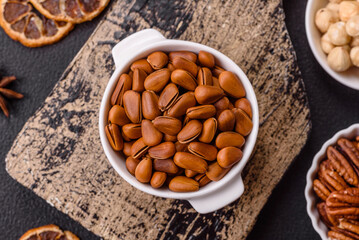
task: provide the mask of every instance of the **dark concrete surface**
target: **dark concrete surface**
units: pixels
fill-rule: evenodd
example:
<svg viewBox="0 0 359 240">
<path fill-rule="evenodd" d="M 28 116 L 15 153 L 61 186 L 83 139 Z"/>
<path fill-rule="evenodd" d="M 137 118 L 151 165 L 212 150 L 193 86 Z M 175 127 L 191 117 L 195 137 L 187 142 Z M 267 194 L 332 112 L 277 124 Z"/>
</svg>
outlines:
<svg viewBox="0 0 359 240">
<path fill-rule="evenodd" d="M 86 41 L 98 23 L 99 18 L 91 22 L 79 25 L 62 41 L 54 45 L 36 49 L 26 48 L 10 39 L 0 29 L 0 75 L 16 75 L 19 81 L 10 85 L 11 89 L 17 90 L 25 95 L 25 99 L 18 101 L 11 101 L 9 105 L 11 117 L 7 119 L 0 113 L 0 240 L 14 240 L 19 238 L 27 229 L 46 224 L 54 223 L 65 229 L 71 230 L 84 240 L 101 239 L 89 232 L 80 225 L 48 204 L 29 190 L 23 187 L 11 178 L 6 172 L 4 159 L 16 136 L 26 121 L 38 108 L 49 93 L 67 66 Z M 296 51 L 299 65 L 306 85 L 311 111 L 313 128 L 308 143 L 274 191 L 268 202 L 259 217 L 256 225 L 248 239 L 252 240 L 271 239 L 311 239 L 315 240 L 320 239 L 313 229 L 305 208 L 306 204 L 304 196 L 305 177 L 313 157 L 324 142 L 338 131 L 354 123 L 359 123 L 359 92 L 341 85 L 335 81 L 324 72 L 314 58 L 307 42 L 304 25 L 304 17 L 306 1 L 284 0 L 284 6 L 287 18 L 286 23 Z"/>
</svg>

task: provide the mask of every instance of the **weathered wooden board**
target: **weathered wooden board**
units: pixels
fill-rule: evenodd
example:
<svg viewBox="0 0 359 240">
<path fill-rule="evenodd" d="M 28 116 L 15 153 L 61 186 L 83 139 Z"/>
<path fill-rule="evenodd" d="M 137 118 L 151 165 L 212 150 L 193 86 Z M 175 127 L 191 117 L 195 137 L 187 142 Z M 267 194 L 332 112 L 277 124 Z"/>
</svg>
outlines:
<svg viewBox="0 0 359 240">
<path fill-rule="evenodd" d="M 92 36 L 70 65 L 50 95 L 39 110 L 30 118 L 16 139 L 6 159 L 8 173 L 18 181 L 96 234 L 108 239 L 244 239 L 252 228 L 262 207 L 285 171 L 298 154 L 306 141 L 310 130 L 309 110 L 302 80 L 296 62 L 296 57 L 285 26 L 281 0 L 261 1 L 257 0 L 201 1 L 184 0 L 164 1 L 129 0 L 125 1 L 114 0 L 107 14 Z M 125 182 L 121 178 L 110 166 L 101 147 L 98 131 L 98 110 L 105 87 L 114 69 L 111 50 L 114 45 L 129 34 L 148 27 L 152 27 L 160 31 L 168 38 L 177 38 L 203 43 L 219 50 L 234 60 L 246 73 L 253 84 L 258 98 L 260 113 L 260 129 L 256 151 L 244 172 L 245 192 L 240 200 L 212 214 L 201 215 L 195 212 L 186 201 L 164 199 L 151 196 L 135 189 Z"/>
</svg>

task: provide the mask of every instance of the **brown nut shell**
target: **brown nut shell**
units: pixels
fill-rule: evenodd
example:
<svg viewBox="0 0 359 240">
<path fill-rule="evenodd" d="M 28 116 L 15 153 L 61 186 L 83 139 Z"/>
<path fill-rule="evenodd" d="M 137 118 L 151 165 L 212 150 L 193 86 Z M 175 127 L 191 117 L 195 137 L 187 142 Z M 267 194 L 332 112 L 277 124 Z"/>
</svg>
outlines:
<svg viewBox="0 0 359 240">
<path fill-rule="evenodd" d="M 158 106 L 161 111 L 165 111 L 169 109 L 175 102 L 177 99 L 179 95 L 179 91 L 176 85 L 172 83 L 170 83 L 165 87 L 161 93 L 160 98 L 159 96 Z"/>
<path fill-rule="evenodd" d="M 216 87 L 220 88 L 220 86 L 219 81 L 217 77 L 212 76 L 212 85 Z"/>
<path fill-rule="evenodd" d="M 137 166 L 140 162 L 140 160 L 136 159 L 134 159 L 134 158 L 130 156 L 130 158 L 129 156 L 126 160 L 126 164 L 125 162 L 127 170 L 133 175 L 135 175 L 135 171 Z"/>
<path fill-rule="evenodd" d="M 196 100 L 193 92 L 186 92 L 177 98 L 176 102 L 173 105 L 168 111 L 167 113 L 168 115 L 169 116 L 177 118 L 182 116 L 186 114 L 187 109 L 195 106 L 196 104 Z"/>
<path fill-rule="evenodd" d="M 127 124 L 122 127 L 122 131 L 125 136 L 130 139 L 137 139 L 141 137 L 142 137 L 141 128 L 141 124 L 137 123 L 139 124 L 129 123 L 131 124 Z"/>
<path fill-rule="evenodd" d="M 211 70 L 205 67 L 200 69 L 198 73 L 197 79 L 198 85 L 213 85 L 212 75 Z"/>
<path fill-rule="evenodd" d="M 206 175 L 210 180 L 214 181 L 218 181 L 224 177 L 229 171 L 232 168 L 223 168 L 217 163 L 219 162 L 215 162 L 211 164 L 210 164 L 206 173 Z"/>
<path fill-rule="evenodd" d="M 173 136 L 166 134 L 164 134 L 163 139 L 163 141 L 168 142 L 176 142 L 177 140 L 177 136 Z"/>
<path fill-rule="evenodd" d="M 235 131 L 239 133 L 244 136 L 245 136 L 249 135 L 252 130 L 253 126 L 253 124 L 251 120 L 245 112 L 241 109 L 237 108 L 233 108 L 232 111 L 234 113 L 236 121 L 235 126 Z"/>
<path fill-rule="evenodd" d="M 150 54 L 147 58 L 148 63 L 150 64 L 153 69 L 158 70 L 166 66 L 169 60 L 167 54 L 163 53 L 165 52 L 158 51 Z"/>
<path fill-rule="evenodd" d="M 202 124 L 200 121 L 196 120 L 191 120 L 186 124 L 182 130 L 178 133 L 177 138 L 180 143 L 188 143 L 192 141 L 198 137 L 201 134 L 202 130 Z"/>
<path fill-rule="evenodd" d="M 169 188 L 171 191 L 178 192 L 189 192 L 198 191 L 199 189 L 199 183 L 196 181 L 190 178 L 183 176 L 176 176 L 171 180 L 169 184 Z"/>
<path fill-rule="evenodd" d="M 108 114 L 108 119 L 109 123 L 113 123 L 119 126 L 122 126 L 129 123 L 130 121 L 127 116 L 124 108 L 118 105 L 114 105 L 110 110 Z"/>
<path fill-rule="evenodd" d="M 138 181 L 142 183 L 146 183 L 150 182 L 152 174 L 152 160 L 149 158 L 144 158 L 144 159 L 140 161 L 135 170 L 135 176 Z"/>
<path fill-rule="evenodd" d="M 133 76 L 133 71 L 131 70 L 129 70 L 128 74 L 131 78 L 132 80 Z"/>
<path fill-rule="evenodd" d="M 198 71 L 197 65 L 193 62 L 181 57 L 177 56 L 178 57 L 174 57 L 172 61 L 173 66 L 177 69 L 182 69 L 188 72 L 194 77 L 198 76 L 197 75 L 197 71 Z"/>
<path fill-rule="evenodd" d="M 234 113 L 230 110 L 229 111 L 228 109 L 221 112 L 217 119 L 218 123 L 218 129 L 223 132 L 227 131 L 231 131 L 234 129 L 235 121 L 235 117 Z"/>
<path fill-rule="evenodd" d="M 187 169 L 200 173 L 205 173 L 208 167 L 208 165 L 206 161 L 201 158 L 194 155 L 190 153 L 184 152 L 177 152 L 174 157 L 174 163 L 178 166 L 182 168 Z"/>
<path fill-rule="evenodd" d="M 198 86 L 195 90 L 195 97 L 198 103 L 201 104 L 209 104 L 213 103 L 217 101 L 224 96 L 224 93 L 222 89 L 214 86 L 202 85 L 203 86 Z"/>
<path fill-rule="evenodd" d="M 239 99 L 235 102 L 234 107 L 237 108 L 242 109 L 249 117 L 250 118 L 252 119 L 252 110 L 251 105 L 248 99 L 244 98 L 240 98 L 242 99 Z"/>
<path fill-rule="evenodd" d="M 194 171 L 187 169 L 185 169 L 185 176 L 191 178 L 197 175 L 198 173 Z"/>
<path fill-rule="evenodd" d="M 105 128 L 105 132 L 108 140 L 113 150 L 117 151 L 121 151 L 123 148 L 123 139 L 121 135 L 119 126 L 118 126 L 115 124 L 109 123 Z"/>
<path fill-rule="evenodd" d="M 183 122 L 183 126 L 185 126 L 191 119 L 186 115 L 184 118 Z"/>
<path fill-rule="evenodd" d="M 132 90 L 139 92 L 143 92 L 145 90 L 144 86 L 144 82 L 147 76 L 147 73 L 141 69 L 137 68 L 133 71 L 133 77 Z"/>
<path fill-rule="evenodd" d="M 131 121 L 133 123 L 140 123 L 142 119 L 142 110 L 141 97 L 140 93 L 137 92 L 132 90 L 129 90 L 125 92 L 123 96 L 123 102 L 125 111 L 127 116 Z"/>
<path fill-rule="evenodd" d="M 222 149 L 218 152 L 217 159 L 218 164 L 223 168 L 229 168 L 231 167 L 242 159 L 243 154 L 241 150 L 239 148 L 233 147 L 227 147 Z"/>
<path fill-rule="evenodd" d="M 237 75 L 229 71 L 225 71 L 221 73 L 219 77 L 219 82 L 221 87 L 226 93 L 232 97 L 236 98 L 240 98 L 245 97 L 246 93 L 242 83 L 240 79 L 237 76 Z"/>
<path fill-rule="evenodd" d="M 141 126 L 141 130 L 144 143 L 149 146 L 154 146 L 158 145 L 162 141 L 163 135 L 163 134 L 154 127 L 153 123 L 149 120 L 146 119 L 142 121 Z"/>
<path fill-rule="evenodd" d="M 149 146 L 145 145 L 143 141 L 143 138 L 139 138 L 136 142 L 134 142 L 131 148 L 131 155 L 133 158 L 138 159 L 140 158 L 146 153 L 149 148 Z"/>
<path fill-rule="evenodd" d="M 152 120 L 161 115 L 161 113 L 159 109 L 158 108 L 158 98 L 157 94 L 153 91 L 147 91 L 147 90 L 142 93 L 142 110 L 143 116 L 145 119 L 149 119 Z"/>
<path fill-rule="evenodd" d="M 188 150 L 188 145 L 190 144 L 186 143 L 181 143 L 177 141 L 175 144 L 176 152 L 187 152 Z"/>
<path fill-rule="evenodd" d="M 154 72 L 147 76 L 146 80 L 145 78 L 144 86 L 146 90 L 151 90 L 155 92 L 159 92 L 165 87 L 169 80 L 171 75 L 171 73 L 168 68 L 164 68 Z"/>
<path fill-rule="evenodd" d="M 164 183 L 165 183 L 167 178 L 167 174 L 163 172 L 154 172 L 151 179 L 150 183 L 153 188 L 158 188 L 162 187 Z"/>
<path fill-rule="evenodd" d="M 231 110 L 235 107 L 234 106 L 230 101 L 228 108 L 230 110 Z"/>
<path fill-rule="evenodd" d="M 216 65 L 212 70 L 212 75 L 217 78 L 218 78 L 220 74 L 224 71 L 225 71 L 224 69 Z"/>
<path fill-rule="evenodd" d="M 217 112 L 218 117 L 220 113 L 225 110 L 229 108 L 230 101 L 229 100 L 227 97 L 224 97 L 222 98 L 216 102 L 215 101 L 214 105 L 217 111 Z"/>
<path fill-rule="evenodd" d="M 171 71 L 169 72 L 174 72 L 172 71 L 176 70 L 172 63 L 170 61 L 167 66 L 167 68 Z"/>
<path fill-rule="evenodd" d="M 154 159 L 153 166 L 153 167 L 156 171 L 165 172 L 169 174 L 176 174 L 179 170 L 179 169 L 175 163 L 174 163 L 172 159 Z"/>
<path fill-rule="evenodd" d="M 186 113 L 189 118 L 194 119 L 207 119 L 212 117 L 216 114 L 216 110 L 214 106 L 212 105 L 199 105 L 201 106 L 192 107 L 187 109 Z"/>
<path fill-rule="evenodd" d="M 124 140 L 124 143 L 123 152 L 126 157 L 131 156 L 131 148 L 133 144 L 135 141 L 125 142 Z"/>
<path fill-rule="evenodd" d="M 147 61 L 147 59 L 139 59 L 132 63 L 131 67 L 129 68 L 134 72 L 135 69 L 138 68 L 144 71 L 148 74 L 150 74 L 154 71 L 153 70 L 151 66 Z"/>
<path fill-rule="evenodd" d="M 195 179 L 199 184 L 200 187 L 202 187 L 206 185 L 212 181 L 207 177 L 207 175 L 205 174 L 200 174 L 196 176 Z"/>
<path fill-rule="evenodd" d="M 176 151 L 175 146 L 173 142 L 164 142 L 156 146 L 152 147 L 148 150 L 148 153 L 151 158 L 158 159 L 167 159 L 171 157 L 175 154 Z"/>
<path fill-rule="evenodd" d="M 198 59 L 201 65 L 201 66 L 205 67 L 212 68 L 215 66 L 215 60 L 214 56 L 210 53 L 205 51 L 200 51 L 198 54 Z"/>
<path fill-rule="evenodd" d="M 227 147 L 235 147 L 240 148 L 244 145 L 245 141 L 244 137 L 240 134 L 236 132 L 229 131 L 227 132 L 223 132 L 219 134 L 218 135 L 215 143 L 217 148 L 221 149 Z"/>
<path fill-rule="evenodd" d="M 198 140 L 204 143 L 210 143 L 213 139 L 216 133 L 217 129 L 217 120 L 214 118 L 209 118 L 203 123 L 203 127 L 202 132 L 199 137 Z"/>
<path fill-rule="evenodd" d="M 158 116 L 160 117 L 156 117 L 153 121 L 154 126 L 161 132 L 165 134 L 172 135 L 172 136 L 176 135 L 181 131 L 182 127 L 182 122 L 179 120 L 175 118 L 167 116 Z"/>
<path fill-rule="evenodd" d="M 123 133 L 123 132 L 122 130 L 121 134 L 124 141 L 128 142 L 132 141 L 131 140 L 128 136 Z"/>
<path fill-rule="evenodd" d="M 196 63 L 197 59 L 197 55 L 195 53 L 187 51 L 174 51 L 169 53 L 169 57 L 170 61 L 174 61 L 172 60 L 176 57 L 181 57 L 193 62 Z"/>
<path fill-rule="evenodd" d="M 129 75 L 124 73 L 125 74 L 121 74 L 120 78 L 119 78 L 114 91 L 111 97 L 111 105 L 118 105 L 122 106 L 123 104 L 123 95 L 124 93 L 132 88 L 132 79 Z"/>
<path fill-rule="evenodd" d="M 203 143 L 199 142 L 191 142 L 188 146 L 188 148 L 189 152 L 208 161 L 212 161 L 216 160 L 218 151 L 217 152 L 217 148 L 210 144 Z"/>
<path fill-rule="evenodd" d="M 187 90 L 192 91 L 194 91 L 197 86 L 197 83 L 195 79 L 191 73 L 185 70 L 181 69 L 175 69 L 171 74 L 171 81 L 176 84 L 182 87 Z"/>
</svg>

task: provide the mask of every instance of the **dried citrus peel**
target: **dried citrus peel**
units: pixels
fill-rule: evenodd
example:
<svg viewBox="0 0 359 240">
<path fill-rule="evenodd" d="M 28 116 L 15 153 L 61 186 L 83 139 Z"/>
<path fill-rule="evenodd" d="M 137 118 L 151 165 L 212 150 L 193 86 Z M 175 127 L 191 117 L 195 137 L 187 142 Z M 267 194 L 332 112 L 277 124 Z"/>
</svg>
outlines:
<svg viewBox="0 0 359 240">
<path fill-rule="evenodd" d="M 34 6 L 37 9 L 45 16 L 52 19 L 59 21 L 64 21 L 74 23 L 79 23 L 91 20 L 102 12 L 109 2 L 109 0 L 29 0 Z"/>
<path fill-rule="evenodd" d="M 52 225 L 48 225 L 32 229 L 27 231 L 19 240 L 79 240 L 79 238 L 72 233 L 68 231 L 62 231 L 58 226 L 51 224 Z"/>
<path fill-rule="evenodd" d="M 72 30 L 73 24 L 65 22 L 57 21 L 52 20 L 40 15 L 38 16 L 31 5 L 27 0 L 0 0 L 0 24 L 6 33 L 13 39 L 20 42 L 24 45 L 30 47 L 37 47 L 53 43 L 58 41 L 62 38 L 67 35 L 68 32 Z"/>
</svg>

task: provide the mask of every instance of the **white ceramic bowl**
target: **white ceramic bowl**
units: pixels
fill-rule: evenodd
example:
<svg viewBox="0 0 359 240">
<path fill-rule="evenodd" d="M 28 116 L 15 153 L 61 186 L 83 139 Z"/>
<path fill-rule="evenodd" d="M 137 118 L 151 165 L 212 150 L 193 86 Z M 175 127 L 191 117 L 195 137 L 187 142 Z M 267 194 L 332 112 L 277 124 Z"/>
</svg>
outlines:
<svg viewBox="0 0 359 240">
<path fill-rule="evenodd" d="M 318 198 L 315 193 L 313 189 L 313 182 L 316 178 L 319 167 L 320 162 L 326 157 L 326 151 L 329 146 L 336 144 L 337 140 L 343 137 L 347 138 L 352 139 L 357 136 L 359 136 L 359 124 L 354 124 L 348 128 L 340 131 L 333 136 L 332 138 L 325 142 L 321 149 L 314 157 L 312 165 L 309 170 L 307 174 L 306 180 L 307 182 L 305 190 L 305 196 L 307 203 L 307 211 L 310 218 L 313 226 L 316 232 L 320 235 L 323 240 L 328 240 L 327 234 L 329 230 L 321 220 L 318 212 L 316 206 L 317 201 L 318 203 Z"/>
<path fill-rule="evenodd" d="M 317 11 L 321 8 L 325 7 L 329 1 L 327 0 L 309 0 L 307 4 L 306 11 L 306 15 L 305 24 L 307 37 L 312 51 L 315 57 L 324 70 L 331 76 L 339 82 L 349 87 L 354 89 L 359 90 L 359 68 L 355 67 L 352 67 L 347 71 L 340 73 L 336 72 L 330 68 L 327 62 L 327 56 L 322 50 L 320 42 L 321 36 L 322 35 L 315 25 L 315 16 Z"/>
<path fill-rule="evenodd" d="M 241 173 L 243 169 L 250 157 L 256 141 L 259 125 L 259 119 L 258 106 L 255 94 L 250 82 L 241 69 L 230 59 L 216 50 L 204 45 L 188 41 L 174 40 L 168 40 L 156 30 L 148 29 L 133 34 L 120 42 L 114 48 L 112 52 L 115 62 L 116 68 L 108 84 L 103 97 L 100 109 L 99 126 L 100 136 L 103 148 L 107 157 L 114 168 L 126 181 L 136 188 L 149 194 L 165 198 L 184 199 L 188 200 L 195 209 L 201 213 L 206 213 L 214 211 L 223 207 L 237 199 L 242 195 L 244 188 Z M 157 50 L 166 51 L 186 50 L 198 53 L 201 50 L 209 52 L 215 56 L 217 63 L 224 68 L 237 74 L 240 78 L 246 91 L 246 95 L 251 104 L 253 112 L 253 129 L 251 133 L 247 138 L 243 151 L 243 157 L 241 161 L 233 167 L 225 177 L 217 182 L 212 182 L 196 192 L 184 193 L 178 193 L 170 191 L 166 189 L 154 189 L 148 184 L 143 184 L 137 181 L 126 169 L 124 156 L 112 149 L 106 137 L 105 131 L 105 127 L 107 123 L 107 116 L 110 106 L 110 98 L 119 76 L 128 70 L 131 63 L 136 60 L 145 57 L 152 52 Z"/>
</svg>

